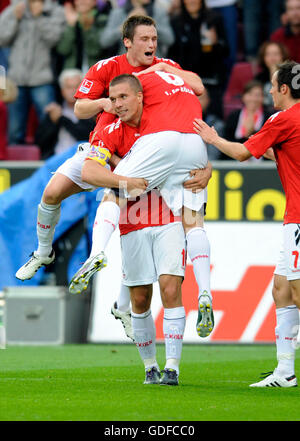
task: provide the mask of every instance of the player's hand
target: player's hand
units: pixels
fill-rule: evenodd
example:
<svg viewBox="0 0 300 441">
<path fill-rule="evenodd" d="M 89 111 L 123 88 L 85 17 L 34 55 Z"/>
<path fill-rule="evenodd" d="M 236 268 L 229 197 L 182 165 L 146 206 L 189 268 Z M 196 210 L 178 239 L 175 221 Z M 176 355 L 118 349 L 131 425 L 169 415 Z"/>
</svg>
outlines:
<svg viewBox="0 0 300 441">
<path fill-rule="evenodd" d="M 264 158 L 271 160 L 276 162 L 276 159 L 273 148 L 268 148 L 263 156 L 264 156 Z"/>
<path fill-rule="evenodd" d="M 115 112 L 113 112 L 112 107 L 112 103 L 110 99 L 108 98 L 101 98 L 101 104 L 103 108 L 102 110 L 108 113 L 112 113 L 115 114 Z"/>
<path fill-rule="evenodd" d="M 190 174 L 192 178 L 188 180 L 183 184 L 185 189 L 189 190 L 196 193 L 202 191 L 203 189 L 207 187 L 209 181 L 212 175 L 212 168 L 210 162 L 207 167 L 203 169 L 199 169 L 193 170 L 190 173 Z"/>
<path fill-rule="evenodd" d="M 148 183 L 145 179 L 141 178 L 128 178 L 127 183 L 127 191 L 130 195 L 132 197 L 137 197 L 141 195 L 147 189 Z"/>
<path fill-rule="evenodd" d="M 159 71 L 167 71 L 166 68 L 166 66 L 170 66 L 166 63 L 162 62 L 155 64 L 141 71 L 134 74 L 134 75 L 138 76 L 152 72 Z"/>
<path fill-rule="evenodd" d="M 199 119 L 196 118 L 193 123 L 195 132 L 202 137 L 202 138 L 206 143 L 215 145 L 218 139 L 218 135 L 216 131 L 213 127 L 208 126 L 203 120 Z"/>
</svg>

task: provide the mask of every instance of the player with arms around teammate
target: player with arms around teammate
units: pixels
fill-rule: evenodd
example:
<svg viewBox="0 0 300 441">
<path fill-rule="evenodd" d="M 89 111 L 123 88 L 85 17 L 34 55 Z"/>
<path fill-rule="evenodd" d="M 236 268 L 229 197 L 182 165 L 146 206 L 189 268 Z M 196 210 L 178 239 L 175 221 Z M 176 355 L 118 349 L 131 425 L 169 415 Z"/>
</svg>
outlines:
<svg viewBox="0 0 300 441">
<path fill-rule="evenodd" d="M 145 369 L 145 384 L 178 385 L 180 363 L 185 325 L 185 310 L 182 303 L 181 288 L 186 263 L 185 236 L 180 217 L 175 217 L 170 211 L 157 191 L 153 191 L 128 203 L 121 212 L 119 225 L 120 229 L 122 258 L 123 285 L 130 289 L 132 309 L 131 311 L 132 337 L 137 347 Z M 117 117 L 114 122 L 103 129 L 95 139 L 90 154 L 86 160 L 86 164 L 91 163 L 99 173 L 97 184 L 105 185 L 108 181 L 104 170 L 104 178 L 101 178 L 106 146 L 110 145 L 110 152 L 114 151 L 121 157 L 126 154 L 135 140 L 136 128 L 122 123 Z M 151 310 L 152 284 L 158 280 L 164 312 L 163 329 L 165 338 L 166 360 L 162 377 L 156 357 L 156 329 Z M 98 244 L 98 238 L 94 235 L 93 240 L 94 247 Z M 112 224 L 106 224 L 109 230 Z M 93 234 L 98 231 L 95 227 Z"/>
<path fill-rule="evenodd" d="M 178 64 L 170 60 L 159 59 L 155 55 L 157 44 L 157 33 L 155 23 L 152 18 L 144 16 L 132 16 L 123 24 L 123 41 L 128 53 L 100 61 L 90 68 L 80 86 L 75 96 L 77 100 L 75 106 L 75 112 L 78 118 L 82 119 L 100 115 L 103 110 L 111 111 L 111 104 L 107 97 L 110 82 L 117 74 L 139 72 L 156 65 L 162 70 L 168 70 L 174 73 L 179 72 L 187 80 L 196 94 L 201 94 L 203 90 L 203 85 L 201 80 L 196 74 L 182 70 Z M 16 277 L 22 280 L 31 279 L 40 267 L 52 263 L 55 257 L 52 247 L 55 227 L 59 220 L 62 201 L 72 195 L 84 191 L 92 191 L 95 187 L 83 182 L 81 178 L 81 171 L 82 165 L 90 149 L 90 143 L 84 143 L 79 146 L 76 154 L 59 167 L 44 190 L 41 202 L 38 207 L 37 225 L 38 249 L 34 251 L 31 259 L 22 266 L 16 273 Z M 194 172 L 193 185 L 197 185 L 197 172 Z M 109 164 L 115 165 L 113 157 Z M 47 224 L 47 229 L 43 228 Z"/>
<path fill-rule="evenodd" d="M 76 95 L 75 113 L 80 118 L 89 118 L 99 114 L 104 110 L 111 111 L 111 104 L 108 95 L 109 82 L 117 75 L 124 73 L 139 72 L 155 68 L 172 73 L 179 73 L 189 83 L 196 94 L 202 93 L 203 89 L 202 81 L 196 74 L 182 70 L 179 65 L 171 60 L 158 59 L 155 55 L 157 44 L 157 33 L 155 23 L 152 18 L 144 16 L 132 16 L 125 21 L 123 27 L 123 41 L 128 53 L 100 61 L 90 68 L 78 89 Z M 16 277 L 22 280 L 31 279 L 40 267 L 52 263 L 55 257 L 52 246 L 55 229 L 60 217 L 61 202 L 73 194 L 96 189 L 95 187 L 81 180 L 81 167 L 90 151 L 90 143 L 84 143 L 79 146 L 76 154 L 60 166 L 46 187 L 39 205 L 37 223 L 38 249 L 34 251 L 32 257 L 16 272 Z M 121 319 L 127 335 L 132 337 L 130 315 L 129 311 L 130 305 L 130 299 L 128 289 L 121 284 L 117 307 L 113 306 L 112 311 L 115 317 Z M 195 190 L 203 188 L 202 179 L 205 174 L 209 177 L 211 172 L 210 168 L 204 171 L 191 171 L 193 178 L 184 184 Z M 202 234 L 202 230 L 194 231 L 190 236 L 191 244 L 196 234 Z M 108 162 L 115 167 L 117 157 L 113 156 Z M 101 117 L 96 126 L 101 125 Z M 89 140 L 93 141 L 93 132 Z M 47 224 L 47 229 L 42 227 Z"/>
<path fill-rule="evenodd" d="M 270 91 L 272 96 L 275 108 L 280 110 L 267 120 L 262 129 L 250 138 L 243 144 L 230 142 L 218 136 L 215 130 L 200 120 L 195 120 L 195 130 L 206 142 L 214 145 L 225 154 L 240 161 L 246 160 L 252 156 L 259 158 L 265 154 L 271 158 L 271 153 L 267 150 L 273 147 L 278 172 L 286 197 L 286 206 L 283 227 L 283 249 L 280 253 L 280 257 L 274 273 L 273 295 L 276 307 L 277 326 L 275 330 L 278 365 L 275 370 L 260 382 L 252 384 L 251 387 L 290 387 L 297 386 L 294 363 L 295 357 L 296 340 L 299 328 L 300 286 L 300 261 L 299 257 L 300 247 L 299 234 L 300 214 L 300 86 L 298 77 L 300 65 L 293 62 L 286 62 L 278 67 L 272 78 L 272 87 Z"/>
<path fill-rule="evenodd" d="M 207 259 L 194 259 L 194 271 L 197 282 L 201 279 L 196 276 L 199 272 L 206 275 L 206 281 L 198 283 L 199 289 L 199 297 L 206 298 L 207 302 L 202 315 L 200 303 L 198 324 L 203 323 L 203 314 L 208 317 L 207 322 L 212 322 L 211 301 L 209 282 L 209 243 L 203 228 L 203 207 L 206 201 L 206 191 L 196 194 L 183 190 L 182 183 L 186 175 L 186 171 L 194 166 L 205 166 L 207 159 L 206 147 L 193 132 L 193 114 L 201 115 L 201 107 L 198 100 L 184 81 L 179 76 L 158 72 L 140 75 L 141 82 L 133 75 L 121 75 L 112 81 L 110 87 L 110 97 L 114 109 L 121 120 L 108 128 L 109 133 L 119 127 L 122 121 L 127 126 L 136 127 L 141 135 L 129 153 L 118 165 L 113 174 L 104 168 L 100 171 L 96 163 L 88 161 L 84 164 L 82 174 L 84 181 L 112 188 L 119 188 L 126 183 L 128 175 L 141 177 L 146 174 L 152 182 L 148 188 L 160 187 L 160 182 L 164 183 L 161 189 L 163 197 L 176 214 L 184 204 L 188 214 L 184 219 L 187 238 L 188 252 L 191 258 L 196 248 L 205 244 L 207 249 L 199 254 L 207 256 Z M 98 208 L 98 239 L 93 241 L 95 244 L 90 257 L 72 279 L 70 286 L 70 292 L 80 292 L 87 287 L 90 278 L 97 270 L 106 265 L 106 258 L 103 252 L 119 220 L 120 208 L 111 194 L 107 194 Z M 125 169 L 119 170 L 124 160 L 126 165 L 133 164 L 128 174 L 124 173 Z M 142 178 L 140 182 L 142 191 L 146 189 L 147 185 Z M 106 142 L 107 149 L 112 153 L 116 150 Z M 194 241 L 193 233 L 201 239 Z M 201 337 L 202 331 L 197 329 Z M 171 173 L 173 178 L 169 179 Z"/>
</svg>

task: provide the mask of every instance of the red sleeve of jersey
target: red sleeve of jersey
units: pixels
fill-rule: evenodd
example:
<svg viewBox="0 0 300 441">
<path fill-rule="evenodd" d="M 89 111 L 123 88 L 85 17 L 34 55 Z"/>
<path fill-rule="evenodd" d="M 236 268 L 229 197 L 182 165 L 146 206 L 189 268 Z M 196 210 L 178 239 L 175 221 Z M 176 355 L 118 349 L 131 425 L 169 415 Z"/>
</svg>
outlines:
<svg viewBox="0 0 300 441">
<path fill-rule="evenodd" d="M 99 65 L 100 62 L 98 62 L 89 69 L 83 80 L 79 86 L 74 96 L 77 99 L 81 99 L 86 98 L 94 100 L 102 97 L 106 89 L 107 77 L 107 70 L 106 65 Z"/>
<path fill-rule="evenodd" d="M 251 136 L 244 144 L 246 148 L 250 151 L 252 155 L 258 159 L 265 153 L 268 148 L 274 147 L 285 139 L 286 135 L 286 130 L 285 130 L 288 126 L 288 122 L 285 116 L 284 112 L 278 112 L 270 117 L 265 123 L 259 132 Z"/>
</svg>

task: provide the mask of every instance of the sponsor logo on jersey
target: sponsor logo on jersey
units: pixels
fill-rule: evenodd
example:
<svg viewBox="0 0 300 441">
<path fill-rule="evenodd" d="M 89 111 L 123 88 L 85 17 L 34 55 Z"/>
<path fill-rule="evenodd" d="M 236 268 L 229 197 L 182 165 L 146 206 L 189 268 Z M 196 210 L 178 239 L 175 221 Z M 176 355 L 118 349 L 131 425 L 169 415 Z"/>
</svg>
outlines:
<svg viewBox="0 0 300 441">
<path fill-rule="evenodd" d="M 89 80 L 85 79 L 84 79 L 79 89 L 79 91 L 86 94 L 89 93 L 93 85 L 93 82 Z"/>
</svg>

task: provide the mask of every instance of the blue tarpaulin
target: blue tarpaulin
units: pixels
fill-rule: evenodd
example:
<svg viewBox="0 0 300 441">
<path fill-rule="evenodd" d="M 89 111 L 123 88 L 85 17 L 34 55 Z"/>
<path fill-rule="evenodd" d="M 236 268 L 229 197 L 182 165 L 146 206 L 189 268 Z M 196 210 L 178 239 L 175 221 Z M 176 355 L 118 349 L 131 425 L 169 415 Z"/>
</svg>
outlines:
<svg viewBox="0 0 300 441">
<path fill-rule="evenodd" d="M 38 247 L 36 231 L 37 211 L 44 189 L 52 175 L 62 163 L 76 152 L 77 144 L 62 154 L 53 156 L 48 160 L 35 172 L 27 179 L 15 185 L 0 195 L 0 253 L 1 257 L 0 290 L 7 286 L 30 285 L 37 285 L 41 282 L 43 275 L 43 269 L 39 270 L 31 280 L 23 282 L 15 278 L 16 271 L 29 259 L 29 255 Z M 97 208 L 102 197 L 103 188 L 92 192 L 83 192 L 72 196 L 62 202 L 60 220 L 56 227 L 54 242 L 83 217 L 87 216 L 87 226 L 89 237 L 91 238 L 93 224 Z M 83 237 L 74 251 L 69 263 L 68 273 L 69 279 L 76 272 L 80 265 L 87 257 L 88 248 L 84 242 L 87 239 Z"/>
</svg>

